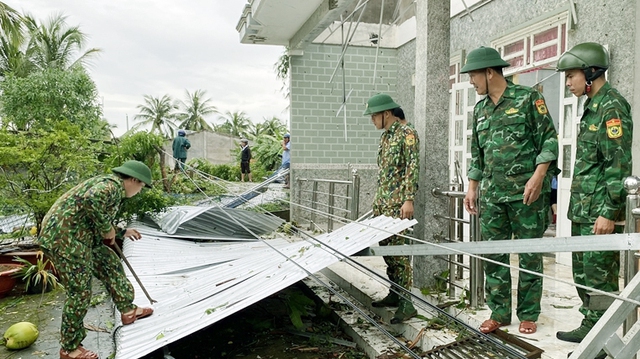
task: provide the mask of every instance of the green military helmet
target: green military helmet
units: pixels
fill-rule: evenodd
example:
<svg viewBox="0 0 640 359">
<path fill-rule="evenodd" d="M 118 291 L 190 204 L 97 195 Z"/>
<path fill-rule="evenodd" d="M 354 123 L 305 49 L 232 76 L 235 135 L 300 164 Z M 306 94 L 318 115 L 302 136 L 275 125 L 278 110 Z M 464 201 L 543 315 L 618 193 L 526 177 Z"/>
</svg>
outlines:
<svg viewBox="0 0 640 359">
<path fill-rule="evenodd" d="M 510 64 L 502 59 L 498 51 L 493 48 L 481 46 L 482 47 L 472 50 L 467 56 L 466 62 L 460 71 L 462 73 L 467 73 L 471 71 L 489 68 L 501 68 L 510 66 Z"/>
<path fill-rule="evenodd" d="M 366 108 L 363 114 L 364 116 L 373 114 L 387 110 L 391 110 L 400 107 L 397 103 L 394 102 L 392 98 L 388 94 L 380 93 L 373 96 L 368 100 L 366 104 Z"/>
<path fill-rule="evenodd" d="M 133 160 L 129 160 L 124 163 L 120 166 L 112 169 L 112 172 L 122 174 L 139 180 L 143 182 L 147 187 L 152 188 L 152 176 L 150 168 L 142 162 Z"/>
<path fill-rule="evenodd" d="M 603 74 L 608 69 L 610 64 L 609 59 L 609 54 L 608 50 L 598 43 L 591 42 L 587 42 L 576 45 L 562 55 L 558 62 L 556 70 L 559 71 L 566 71 L 572 69 L 584 69 L 586 80 L 591 81 Z M 592 72 L 592 68 L 598 69 Z"/>
</svg>

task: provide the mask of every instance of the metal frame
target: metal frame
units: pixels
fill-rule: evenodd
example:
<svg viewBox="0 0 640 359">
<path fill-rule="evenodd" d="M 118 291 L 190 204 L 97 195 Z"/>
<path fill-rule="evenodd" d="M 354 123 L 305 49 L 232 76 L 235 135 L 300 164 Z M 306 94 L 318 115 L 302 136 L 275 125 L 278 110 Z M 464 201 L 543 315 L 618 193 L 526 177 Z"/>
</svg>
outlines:
<svg viewBox="0 0 640 359">
<path fill-rule="evenodd" d="M 336 210 L 343 212 L 349 220 L 355 221 L 358 219 L 359 209 L 360 177 L 355 168 L 351 172 L 352 176 L 351 181 L 313 178 L 297 178 L 298 192 L 298 205 L 309 201 L 311 210 L 310 213 L 310 220 L 315 226 L 318 212 L 318 205 L 327 207 L 327 232 L 331 232 L 334 228 L 335 214 Z M 345 200 L 345 204 L 344 208 L 339 208 L 335 206 L 336 198 Z M 311 190 L 303 190 L 302 187 L 303 182 L 311 182 Z M 336 194 L 336 185 L 344 186 L 344 194 Z M 327 196 L 327 204 L 320 203 L 318 199 L 319 195 L 323 195 Z M 326 184 L 327 188 L 327 192 L 319 192 L 319 184 Z M 310 199 L 303 198 L 304 193 L 311 193 Z"/>
</svg>

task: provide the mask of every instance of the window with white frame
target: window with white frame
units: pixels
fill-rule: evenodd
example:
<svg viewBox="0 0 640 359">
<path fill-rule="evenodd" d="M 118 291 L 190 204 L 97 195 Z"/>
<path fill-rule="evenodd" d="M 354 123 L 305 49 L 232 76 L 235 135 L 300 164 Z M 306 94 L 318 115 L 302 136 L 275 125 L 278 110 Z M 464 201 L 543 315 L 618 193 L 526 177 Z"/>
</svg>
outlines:
<svg viewBox="0 0 640 359">
<path fill-rule="evenodd" d="M 563 11 L 546 19 L 524 27 L 505 36 L 498 38 L 492 42 L 492 46 L 498 50 L 504 60 L 512 65 L 504 70 L 506 75 L 517 73 L 544 66 L 556 62 L 565 50 L 566 43 L 567 25 L 569 21 L 569 11 Z"/>
</svg>

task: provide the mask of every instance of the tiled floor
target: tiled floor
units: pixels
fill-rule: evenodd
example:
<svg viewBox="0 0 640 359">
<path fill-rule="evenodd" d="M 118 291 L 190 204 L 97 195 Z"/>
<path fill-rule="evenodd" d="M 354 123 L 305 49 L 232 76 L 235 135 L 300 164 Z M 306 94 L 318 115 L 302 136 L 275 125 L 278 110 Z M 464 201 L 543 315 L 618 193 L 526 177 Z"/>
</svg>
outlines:
<svg viewBox="0 0 640 359">
<path fill-rule="evenodd" d="M 543 359 L 557 359 L 566 358 L 568 353 L 576 348 L 577 344 L 564 342 L 556 339 L 556 333 L 559 329 L 564 331 L 573 329 L 579 326 L 582 316 L 578 311 L 580 303 L 575 288 L 569 284 L 572 283 L 571 267 L 561 264 L 557 264 L 554 257 L 545 256 L 545 274 L 558 279 L 559 280 L 544 279 L 542 306 L 542 312 L 538 322 L 538 331 L 530 336 L 518 333 L 518 322 L 514 311 L 513 318 L 514 322 L 509 326 L 502 328 L 510 333 L 519 337 L 544 350 Z M 375 300 L 384 296 L 387 292 L 386 286 L 371 276 L 355 269 L 351 265 L 342 262 L 334 265 L 329 269 L 338 274 L 367 295 Z M 487 308 L 480 310 L 466 310 L 456 313 L 457 317 L 475 327 L 479 327 L 480 323 L 489 317 L 490 312 Z M 359 262 L 381 274 L 385 277 L 385 265 L 381 257 L 358 257 Z M 517 267 L 517 255 L 512 255 L 512 263 Z M 414 293 L 419 294 L 418 290 L 414 288 Z M 518 283 L 514 278 L 513 284 Z M 511 270 L 515 274 L 516 270 Z"/>
</svg>

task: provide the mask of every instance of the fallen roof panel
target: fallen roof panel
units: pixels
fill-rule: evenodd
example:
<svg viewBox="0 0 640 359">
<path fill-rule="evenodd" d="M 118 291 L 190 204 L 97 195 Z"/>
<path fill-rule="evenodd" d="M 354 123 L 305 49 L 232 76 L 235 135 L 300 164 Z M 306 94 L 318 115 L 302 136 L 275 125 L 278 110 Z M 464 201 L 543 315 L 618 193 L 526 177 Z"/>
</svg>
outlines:
<svg viewBox="0 0 640 359">
<path fill-rule="evenodd" d="M 156 216 L 154 220 L 163 231 L 170 235 L 193 236 L 207 236 L 230 237 L 236 240 L 256 240 L 255 235 L 269 234 L 285 222 L 276 216 L 240 209 L 217 207 L 178 206 Z"/>
<path fill-rule="evenodd" d="M 340 260 L 343 255 L 351 255 L 415 224 L 416 220 L 403 220 L 380 216 L 360 223 L 351 223 L 330 233 L 317 236 L 318 244 L 302 241 L 292 243 L 282 240 L 274 240 L 246 243 L 230 243 L 224 246 L 191 242 L 158 236 L 152 237 L 141 228 L 145 240 L 124 242 L 124 253 L 153 299 L 157 301 L 153 306 L 155 314 L 132 325 L 119 327 L 116 333 L 116 358 L 137 358 L 191 334 L 259 301 Z M 145 307 L 149 302 L 127 269 L 127 274 L 134 286 L 136 294 L 135 303 Z"/>
</svg>

